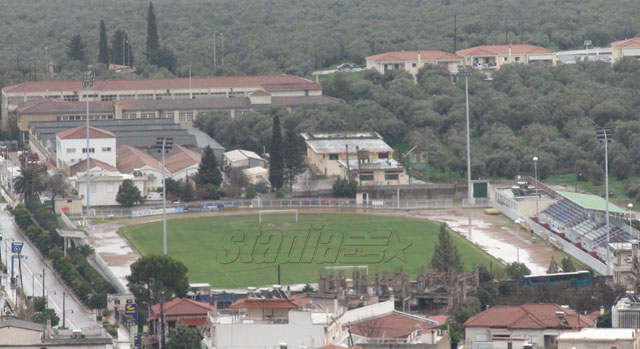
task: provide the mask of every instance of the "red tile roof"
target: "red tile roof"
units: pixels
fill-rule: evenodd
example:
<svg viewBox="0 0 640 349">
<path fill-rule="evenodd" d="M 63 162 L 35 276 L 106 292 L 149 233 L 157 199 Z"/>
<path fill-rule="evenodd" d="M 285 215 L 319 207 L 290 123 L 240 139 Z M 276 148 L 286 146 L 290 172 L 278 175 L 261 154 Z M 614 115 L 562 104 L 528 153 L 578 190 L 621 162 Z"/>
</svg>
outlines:
<svg viewBox="0 0 640 349">
<path fill-rule="evenodd" d="M 300 308 L 303 308 L 308 305 L 312 302 L 312 300 L 311 298 L 299 297 L 295 297 L 290 300 Z"/>
<path fill-rule="evenodd" d="M 90 168 L 92 169 L 98 167 L 108 171 L 117 171 L 116 168 L 106 163 L 99 160 L 93 159 L 95 158 L 90 158 Z M 87 168 L 86 158 L 81 161 L 75 164 L 70 167 L 70 175 L 72 176 L 79 172 L 86 172 Z"/>
<path fill-rule="evenodd" d="M 464 56 L 480 56 L 503 55 L 507 55 L 510 47 L 511 47 L 511 54 L 536 54 L 553 53 L 554 51 L 542 47 L 526 44 L 514 44 L 510 45 L 484 45 L 461 50 L 455 52 L 459 55 Z"/>
<path fill-rule="evenodd" d="M 298 305 L 287 299 L 279 299 L 267 298 L 263 299 L 249 298 L 243 298 L 236 301 L 228 307 L 232 309 L 250 309 L 248 308 L 257 309 L 297 309 Z"/>
<path fill-rule="evenodd" d="M 628 39 L 627 39 L 611 43 L 612 48 L 613 47 L 640 47 L 640 37 L 636 37 Z"/>
<path fill-rule="evenodd" d="M 317 84 L 310 80 L 296 76 L 284 75 L 260 76 L 237 76 L 215 77 L 195 77 L 191 79 L 191 88 L 195 89 L 208 88 L 229 88 L 252 87 L 262 87 L 268 91 L 299 89 L 322 89 L 321 85 Z M 156 79 L 128 79 L 96 80 L 91 91 L 118 91 L 184 89 L 189 89 L 189 78 L 160 78 Z M 82 80 L 62 80 L 60 81 L 49 81 L 27 82 L 6 87 L 2 90 L 9 92 L 82 91 Z"/>
<path fill-rule="evenodd" d="M 396 311 L 386 315 L 369 319 L 351 324 L 351 332 L 357 335 L 370 338 L 405 338 L 418 329 L 432 329 L 438 327 L 434 323 L 426 318 Z"/>
<path fill-rule="evenodd" d="M 586 316 L 579 316 L 573 311 L 552 303 L 540 303 L 538 304 L 524 304 L 520 306 L 496 306 L 473 316 L 466 321 L 464 325 L 466 327 L 518 328 L 533 329 L 556 328 L 578 328 L 578 317 L 580 320 L 580 327 L 594 327 L 594 321 Z M 566 324 L 561 323 L 555 312 L 565 312 Z"/>
<path fill-rule="evenodd" d="M 135 170 L 147 166 L 162 171 L 162 165 L 149 154 L 141 150 L 128 145 L 124 145 L 117 148 L 116 154 L 117 158 L 117 167 L 120 172 L 128 174 Z"/>
<path fill-rule="evenodd" d="M 60 139 L 85 139 L 87 134 L 86 130 L 86 126 L 79 126 L 74 128 L 68 129 L 64 131 L 58 132 L 57 135 Z M 89 135 L 91 139 L 102 138 L 115 138 L 115 134 L 113 132 L 91 126 L 89 126 Z"/>
<path fill-rule="evenodd" d="M 441 61 L 462 60 L 462 57 L 455 54 L 437 50 L 420 50 L 416 51 L 394 51 L 366 57 L 365 59 L 379 62 L 396 61 L 418 61 L 418 54 L 420 54 L 420 60 L 437 60 Z"/>
<path fill-rule="evenodd" d="M 434 315 L 436 316 L 431 316 L 427 317 L 427 319 L 438 323 L 438 326 L 448 323 L 448 321 L 450 318 L 449 316 L 445 315 Z"/>
<path fill-rule="evenodd" d="M 208 320 L 206 317 L 197 317 L 193 318 L 180 318 L 178 322 L 183 325 L 188 326 L 194 326 L 199 329 L 206 327 Z"/>
<path fill-rule="evenodd" d="M 31 102 L 17 108 L 16 113 L 39 114 L 64 113 L 77 113 L 86 114 L 86 102 L 74 102 L 48 98 L 44 98 L 39 100 Z M 113 102 L 107 101 L 106 102 L 100 101 L 92 101 L 90 104 L 90 112 L 91 114 L 99 112 L 108 112 L 113 113 L 114 111 Z"/>
<path fill-rule="evenodd" d="M 182 146 L 176 144 L 173 151 L 169 156 L 165 158 L 165 164 L 166 168 L 169 172 L 174 173 L 194 165 L 196 164 L 200 164 L 201 160 L 201 155 Z"/>
<path fill-rule="evenodd" d="M 165 317 L 191 316 L 195 316 L 199 315 L 205 317 L 207 316 L 208 312 L 212 311 L 213 307 L 208 303 L 196 301 L 184 298 L 175 298 L 170 301 L 164 303 L 164 311 Z M 158 319 L 160 316 L 161 308 L 159 303 L 152 306 L 152 315 L 149 319 Z M 194 321 L 193 319 L 188 321 Z"/>
</svg>

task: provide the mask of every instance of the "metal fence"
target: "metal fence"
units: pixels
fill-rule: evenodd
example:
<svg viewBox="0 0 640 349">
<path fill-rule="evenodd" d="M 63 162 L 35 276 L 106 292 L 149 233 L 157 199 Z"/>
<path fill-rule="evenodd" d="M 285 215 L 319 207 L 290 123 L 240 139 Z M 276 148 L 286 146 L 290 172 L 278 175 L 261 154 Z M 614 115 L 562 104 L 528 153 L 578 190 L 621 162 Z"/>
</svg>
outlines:
<svg viewBox="0 0 640 349">
<path fill-rule="evenodd" d="M 260 209 L 301 208 L 361 209 L 390 210 L 431 209 L 443 209 L 453 207 L 453 199 L 412 200 L 370 200 L 366 203 L 357 203 L 355 199 L 312 198 L 300 199 L 262 199 L 258 198 L 251 200 L 227 200 L 204 202 L 197 202 L 186 204 L 175 204 L 167 205 L 167 213 L 172 214 L 203 211 L 213 211 L 221 208 L 228 209 Z M 152 216 L 162 214 L 162 205 L 154 206 L 148 205 L 130 208 L 93 208 L 91 214 L 92 218 L 107 218 Z M 69 218 L 81 218 L 80 214 Z"/>
</svg>

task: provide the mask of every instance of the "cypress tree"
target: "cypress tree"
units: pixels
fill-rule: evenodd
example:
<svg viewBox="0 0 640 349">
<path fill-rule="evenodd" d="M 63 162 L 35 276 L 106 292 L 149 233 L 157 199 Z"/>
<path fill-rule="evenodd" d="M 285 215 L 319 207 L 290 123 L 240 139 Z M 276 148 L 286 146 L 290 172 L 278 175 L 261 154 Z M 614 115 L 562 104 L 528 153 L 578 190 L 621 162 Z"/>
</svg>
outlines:
<svg viewBox="0 0 640 349">
<path fill-rule="evenodd" d="M 431 262 L 431 266 L 437 271 L 447 273 L 454 272 L 458 273 L 463 271 L 464 267 L 460 258 L 459 253 L 450 236 L 446 225 L 444 222 L 440 227 L 438 241 L 434 246 L 434 251 Z"/>
<path fill-rule="evenodd" d="M 131 44 L 129 40 L 125 31 L 118 29 L 113 35 L 111 40 L 112 50 L 112 61 L 114 64 L 129 65 L 129 66 L 133 65 L 134 57 Z"/>
<path fill-rule="evenodd" d="M 100 23 L 99 35 L 98 52 L 98 62 L 100 63 L 109 64 L 110 56 L 108 42 L 105 25 L 104 20 L 101 20 Z"/>
<path fill-rule="evenodd" d="M 288 150 L 283 153 L 284 166 L 285 170 L 285 176 L 288 182 L 290 188 L 292 191 L 293 184 L 297 175 L 301 174 L 305 169 L 305 163 L 302 151 L 302 146 L 301 137 L 296 132 L 296 122 L 292 119 L 288 119 L 285 123 L 286 135 L 284 149 Z"/>
<path fill-rule="evenodd" d="M 278 115 L 276 114 L 273 119 L 271 143 L 270 148 L 270 159 L 269 178 L 272 188 L 277 189 L 282 187 L 284 179 L 284 168 L 282 144 L 280 123 Z"/>
<path fill-rule="evenodd" d="M 198 171 L 196 178 L 197 183 L 200 185 L 212 184 L 218 187 L 222 181 L 222 176 L 219 170 L 217 161 L 214 153 L 211 147 L 207 145 L 202 156 Z"/>
<path fill-rule="evenodd" d="M 147 58 L 151 63 L 155 64 L 155 58 L 154 56 L 159 48 L 159 39 L 157 30 L 157 26 L 155 12 L 151 1 L 148 8 L 147 25 L 147 29 L 146 52 Z"/>
<path fill-rule="evenodd" d="M 79 34 L 75 34 L 68 43 L 66 47 L 66 52 L 68 57 L 72 60 L 85 61 L 85 55 L 86 45 Z"/>
</svg>

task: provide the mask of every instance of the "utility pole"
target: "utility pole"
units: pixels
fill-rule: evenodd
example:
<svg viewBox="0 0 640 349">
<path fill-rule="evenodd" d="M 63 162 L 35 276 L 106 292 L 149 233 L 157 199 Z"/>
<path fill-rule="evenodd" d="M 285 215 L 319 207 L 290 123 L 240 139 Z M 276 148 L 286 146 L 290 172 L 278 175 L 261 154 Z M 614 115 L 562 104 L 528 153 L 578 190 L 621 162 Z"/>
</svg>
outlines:
<svg viewBox="0 0 640 349">
<path fill-rule="evenodd" d="M 172 149 L 173 142 L 173 138 L 167 137 L 158 137 L 157 140 L 156 145 L 162 153 L 162 172 L 163 194 L 163 254 L 167 255 L 167 238 L 166 215 L 166 194 L 165 167 L 165 153 Z"/>
<path fill-rule="evenodd" d="M 45 291 L 45 268 L 43 268 L 42 275 L 42 291 L 43 303 L 45 306 L 46 309 L 47 301 Z"/>
<path fill-rule="evenodd" d="M 48 76 L 49 63 L 48 62 L 48 48 L 49 47 L 45 46 L 45 77 Z"/>
<path fill-rule="evenodd" d="M 213 53 L 214 71 L 214 75 L 217 69 L 217 64 L 216 47 L 216 35 L 217 35 L 214 30 L 213 39 Z"/>
<path fill-rule="evenodd" d="M 221 46 L 222 54 L 221 61 L 221 65 L 224 66 L 225 51 L 224 48 L 224 38 L 223 33 L 220 33 L 221 39 Z"/>
<path fill-rule="evenodd" d="M 61 327 L 66 328 L 66 292 L 63 292 L 63 326 Z"/>
</svg>

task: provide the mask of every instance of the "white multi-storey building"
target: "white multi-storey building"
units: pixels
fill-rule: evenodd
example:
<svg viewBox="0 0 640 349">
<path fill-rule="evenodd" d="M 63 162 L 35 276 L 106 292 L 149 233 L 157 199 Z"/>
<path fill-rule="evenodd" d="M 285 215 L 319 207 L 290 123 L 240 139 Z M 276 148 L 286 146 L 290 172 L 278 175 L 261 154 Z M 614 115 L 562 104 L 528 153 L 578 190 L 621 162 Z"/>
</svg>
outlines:
<svg viewBox="0 0 640 349">
<path fill-rule="evenodd" d="M 89 126 L 89 135 L 90 139 L 89 148 L 87 151 L 87 130 L 86 126 L 80 126 L 60 132 L 56 134 L 56 164 L 58 168 L 62 168 L 69 167 L 81 161 L 86 160 L 88 151 L 91 158 L 105 163 L 114 167 L 116 166 L 116 137 L 112 132 L 94 127 Z"/>
</svg>

